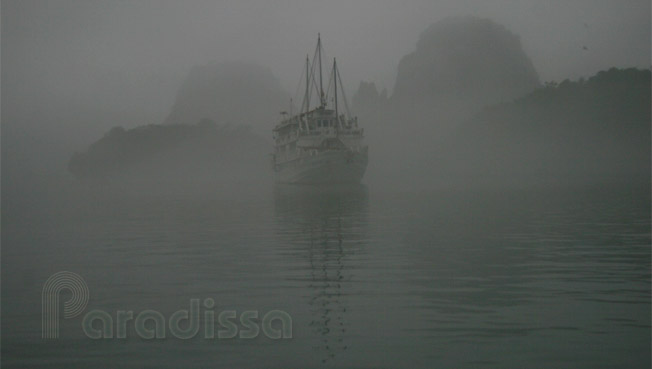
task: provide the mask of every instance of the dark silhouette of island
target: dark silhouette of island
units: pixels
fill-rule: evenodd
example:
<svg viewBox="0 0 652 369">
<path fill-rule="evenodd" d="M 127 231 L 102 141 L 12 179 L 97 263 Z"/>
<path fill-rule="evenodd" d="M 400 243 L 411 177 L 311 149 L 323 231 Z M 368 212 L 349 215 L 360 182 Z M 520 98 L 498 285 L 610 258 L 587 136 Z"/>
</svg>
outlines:
<svg viewBox="0 0 652 369">
<path fill-rule="evenodd" d="M 387 97 L 380 93 L 373 82 L 362 82 L 352 100 L 361 122 L 373 122 L 367 130 L 371 154 L 368 175 L 372 181 L 398 181 L 403 184 L 478 186 L 485 184 L 504 185 L 525 185 L 650 180 L 650 70 L 606 70 L 586 80 L 541 84 L 531 61 L 522 48 L 518 36 L 490 20 L 473 17 L 458 17 L 443 20 L 432 25 L 421 34 L 415 51 L 401 59 L 393 95 Z"/>
<path fill-rule="evenodd" d="M 289 94 L 284 91 L 276 78 L 269 69 L 253 64 L 241 62 L 226 62 L 193 67 L 177 94 L 176 100 L 164 124 L 193 124 L 206 117 L 218 123 L 236 125 L 249 125 L 255 133 L 268 135 L 275 119 L 277 119 L 281 110 L 286 110 L 289 102 Z"/>
<path fill-rule="evenodd" d="M 384 107 L 388 101 L 388 94 L 386 89 L 384 89 L 379 93 L 375 83 L 371 82 L 361 81 L 357 90 L 352 99 L 352 106 L 355 111 L 363 114 L 373 112 Z"/>
<path fill-rule="evenodd" d="M 447 18 L 433 24 L 421 33 L 414 51 L 404 56 L 398 66 L 395 85 L 391 97 L 379 92 L 373 82 L 362 82 L 353 97 L 353 106 L 362 121 L 374 121 L 374 130 L 380 129 L 383 133 L 379 137 L 381 146 L 392 145 L 397 137 L 411 141 L 421 138 L 428 140 L 416 144 L 418 149 L 425 148 L 446 140 L 456 126 L 487 106 L 502 102 L 509 102 L 530 92 L 540 86 L 539 77 L 517 36 L 503 26 L 488 19 L 468 16 Z M 413 160 L 423 155 L 419 153 Z"/>
<path fill-rule="evenodd" d="M 75 153 L 69 161 L 68 170 L 78 178 L 122 181 L 135 179 L 162 183 L 178 181 L 214 183 L 221 182 L 269 180 L 270 175 L 269 155 L 271 151 L 271 128 L 280 111 L 289 100 L 270 70 L 257 65 L 239 62 L 209 64 L 192 68 L 179 90 L 175 101 L 168 116 L 162 124 L 147 125 L 127 130 L 121 127 L 115 127 L 84 151 Z"/>
<path fill-rule="evenodd" d="M 449 142 L 438 151 L 439 158 L 447 176 L 477 183 L 505 183 L 556 184 L 590 182 L 650 182 L 651 114 L 651 71 L 647 70 L 614 68 L 599 73 L 585 80 L 550 83 L 515 101 L 487 108 L 461 126 Z"/>
<path fill-rule="evenodd" d="M 133 179 L 155 181 L 162 185 L 168 182 L 203 182 L 207 183 L 249 181 L 268 178 L 270 174 L 268 159 L 271 145 L 269 141 L 253 133 L 247 127 L 237 126 L 219 125 L 208 119 L 204 119 L 196 124 L 170 124 L 148 125 L 126 130 L 121 127 L 115 127 L 94 143 L 86 151 L 74 153 L 69 163 L 69 169 L 77 178 L 110 180 L 117 179 Z"/>
<path fill-rule="evenodd" d="M 433 24 L 421 33 L 414 51 L 403 57 L 398 67 L 395 85 L 392 95 L 387 97 L 380 93 L 373 82 L 361 83 L 357 92 L 353 96 L 353 106 L 361 122 L 371 122 L 366 130 L 371 154 L 367 175 L 371 180 L 427 184 L 440 179 L 439 173 L 433 171 L 434 163 L 441 160 L 434 154 L 456 131 L 458 126 L 486 107 L 501 102 L 511 101 L 528 93 L 540 86 L 539 77 L 516 35 L 501 25 L 487 19 L 475 17 L 455 17 L 444 19 Z M 410 177 L 419 177 L 418 181 L 409 181 Z"/>
<path fill-rule="evenodd" d="M 431 185 L 534 184 L 650 180 L 650 71 L 632 69 L 603 71 L 586 80 L 542 84 L 518 37 L 504 27 L 490 20 L 473 17 L 458 17 L 438 21 L 421 34 L 415 50 L 400 61 L 394 93 L 389 97 L 386 90 L 379 91 L 374 82 L 361 82 L 352 100 L 353 109 L 364 127 L 370 150 L 370 161 L 366 176 L 367 182 Z M 179 92 L 168 117 L 162 125 L 149 125 L 127 130 L 117 127 L 82 152 L 74 153 L 68 168 L 78 178 L 108 178 L 142 177 L 163 182 L 171 180 L 217 182 L 223 181 L 270 180 L 271 126 L 290 99 L 269 69 L 245 63 L 223 63 L 194 67 Z"/>
<path fill-rule="evenodd" d="M 524 95 L 539 86 L 539 78 L 530 59 L 524 51 L 518 37 L 503 26 L 488 19 L 467 16 L 447 18 L 433 24 L 420 35 L 415 51 L 403 57 L 399 64 L 392 99 L 400 101 L 429 100 L 462 100 L 473 106 L 481 106 L 509 100 Z"/>
</svg>

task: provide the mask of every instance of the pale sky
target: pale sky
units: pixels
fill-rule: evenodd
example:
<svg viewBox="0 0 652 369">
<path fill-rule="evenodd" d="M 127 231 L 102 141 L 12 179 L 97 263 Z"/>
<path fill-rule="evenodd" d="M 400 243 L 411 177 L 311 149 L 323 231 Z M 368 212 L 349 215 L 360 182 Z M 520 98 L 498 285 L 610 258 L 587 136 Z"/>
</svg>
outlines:
<svg viewBox="0 0 652 369">
<path fill-rule="evenodd" d="M 450 16 L 471 15 L 489 18 L 504 25 L 519 36 L 543 81 L 590 76 L 599 70 L 611 67 L 650 67 L 651 4 L 649 0 L 405 0 L 399 1 L 377 0 L 296 1 L 290 0 L 240 1 L 114 1 L 66 0 L 48 1 L 4 0 L 2 6 L 2 96 L 9 98 L 5 102 L 54 97 L 58 100 L 107 105 L 107 109 L 126 107 L 137 110 L 139 104 L 149 104 L 150 108 L 165 109 L 172 103 L 178 85 L 192 66 L 217 61 L 246 61 L 268 66 L 288 91 L 293 94 L 298 83 L 306 53 L 312 53 L 318 32 L 321 32 L 327 57 L 337 56 L 346 88 L 352 92 L 360 80 L 375 81 L 379 88 L 392 89 L 398 63 L 403 55 L 413 51 L 420 33 L 437 20 Z"/>
</svg>

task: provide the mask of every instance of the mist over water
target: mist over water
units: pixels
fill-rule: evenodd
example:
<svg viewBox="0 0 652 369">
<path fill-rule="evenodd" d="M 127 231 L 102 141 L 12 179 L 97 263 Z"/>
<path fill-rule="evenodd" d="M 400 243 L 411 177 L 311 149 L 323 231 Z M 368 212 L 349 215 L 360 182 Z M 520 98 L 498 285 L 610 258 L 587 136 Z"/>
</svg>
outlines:
<svg viewBox="0 0 652 369">
<path fill-rule="evenodd" d="M 351 3 L 285 2 L 232 3 L 194 2 L 2 2 L 2 365 L 8 367 L 215 367 L 220 368 L 297 367 L 320 368 L 359 367 L 526 367 L 629 368 L 650 366 L 651 299 L 650 158 L 651 137 L 650 4 L 646 1 L 607 4 L 581 0 L 544 4 L 534 1 L 394 2 L 362 0 Z M 347 186 L 304 186 L 276 184 L 271 163 L 273 126 L 281 120 L 280 111 L 299 112 L 304 86 L 300 79 L 307 52 L 311 57 L 319 31 L 324 43 L 324 66 L 336 56 L 351 114 L 357 116 L 370 152 L 363 183 Z M 176 338 L 168 328 L 166 339 L 143 340 L 133 320 L 127 323 L 127 338 L 93 340 L 82 329 L 84 313 L 99 308 L 117 321 L 117 312 L 155 310 L 167 317 L 191 306 L 191 299 L 200 299 L 200 331 L 188 341 Z M 45 280 L 60 270 L 80 274 L 91 294 L 83 315 L 59 319 L 60 338 L 42 339 L 42 296 Z M 238 330 L 247 330 L 239 315 L 255 309 L 259 324 L 268 311 L 286 311 L 292 319 L 292 338 L 273 340 L 261 331 L 256 338 L 205 338 L 205 312 L 235 311 Z M 61 292 L 60 313 L 72 293 Z"/>
<path fill-rule="evenodd" d="M 3 293 L 11 297 L 3 302 L 3 363 L 9 367 L 57 367 L 82 363 L 98 367 L 176 367 L 186 365 L 220 367 L 258 367 L 265 361 L 281 366 L 335 367 L 350 366 L 406 366 L 425 369 L 434 365 L 469 367 L 567 365 L 579 368 L 612 367 L 643 367 L 649 364 L 650 207 L 647 189 L 584 188 L 575 190 L 467 191 L 440 191 L 405 193 L 376 192 L 366 187 L 323 189 L 278 186 L 254 192 L 176 196 L 75 193 L 48 204 L 24 204 L 25 213 L 2 224 L 5 244 L 17 246 L 3 249 Z M 48 276 L 61 269 L 74 270 L 85 278 L 91 293 L 90 307 L 107 311 L 156 309 L 167 314 L 187 308 L 190 298 L 214 298 L 217 310 L 286 310 L 293 318 L 293 339 L 273 341 L 263 336 L 253 340 L 195 338 L 187 342 L 170 337 L 155 343 L 141 340 L 132 330 L 126 340 L 92 340 L 82 335 L 79 318 L 61 321 L 62 337 L 54 342 L 40 339 L 40 286 Z"/>
</svg>

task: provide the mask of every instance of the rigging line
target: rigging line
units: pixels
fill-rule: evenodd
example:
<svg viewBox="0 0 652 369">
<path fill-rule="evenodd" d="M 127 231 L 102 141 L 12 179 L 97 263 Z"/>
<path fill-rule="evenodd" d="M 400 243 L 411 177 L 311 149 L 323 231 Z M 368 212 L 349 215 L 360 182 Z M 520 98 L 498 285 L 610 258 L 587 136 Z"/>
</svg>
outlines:
<svg viewBox="0 0 652 369">
<path fill-rule="evenodd" d="M 320 104 L 321 106 L 325 105 L 324 98 L 322 68 L 322 55 L 321 40 L 319 32 L 318 34 L 318 42 L 317 46 L 319 54 L 319 80 L 320 100 Z"/>
<path fill-rule="evenodd" d="M 313 89 L 313 87 L 318 95 L 319 95 L 319 90 L 315 79 L 316 57 L 317 54 L 315 50 L 315 55 L 314 53 L 312 61 L 310 64 L 308 80 L 313 82 L 308 84 L 312 86 L 308 88 L 308 102 L 310 103 L 312 99 L 312 95 Z M 308 110 L 310 110 L 309 103 L 307 109 Z"/>
<path fill-rule="evenodd" d="M 320 95 L 319 89 L 317 83 L 315 73 L 315 71 L 316 63 L 314 58 L 310 69 L 310 74 L 312 82 L 311 86 L 313 87 L 309 89 L 309 96 L 311 100 L 312 94 L 313 88 L 314 88 L 315 91 L 317 95 Z M 320 104 L 321 106 L 321 102 L 320 100 Z"/>
<path fill-rule="evenodd" d="M 328 86 L 327 88 L 325 97 L 326 101 L 330 93 L 332 85 L 333 79 L 333 71 L 331 67 L 330 75 L 328 81 L 329 81 Z"/>
<path fill-rule="evenodd" d="M 306 77 L 308 81 L 309 86 L 307 91 L 308 95 L 308 103 L 306 108 L 306 112 L 310 110 L 310 103 L 312 99 L 312 87 L 315 87 L 314 73 L 315 65 L 315 61 L 314 56 L 313 58 L 308 71 L 309 75 Z"/>
<path fill-rule="evenodd" d="M 316 94 L 317 92 L 317 95 L 321 95 L 320 94 L 316 79 L 315 80 L 315 76 L 314 74 L 312 75 L 313 85 L 315 89 Z M 321 100 L 321 96 L 320 99 Z M 319 102 L 321 103 L 321 101 Z"/>
<path fill-rule="evenodd" d="M 321 56 L 323 59 L 324 60 L 329 60 L 328 55 L 323 45 L 323 42 L 320 43 L 321 47 Z M 328 100 L 328 93 L 325 91 L 324 101 L 327 102 Z M 332 77 L 333 76 L 329 77 L 329 86 L 331 82 L 330 80 Z M 331 72 L 332 74 L 332 71 Z M 328 88 L 327 89 L 328 91 Z"/>
<path fill-rule="evenodd" d="M 306 89 L 304 97 L 304 102 L 302 105 L 302 112 L 305 105 L 305 110 L 306 114 L 309 110 L 310 100 L 309 73 L 310 75 L 309 67 L 310 69 L 309 63 L 310 65 L 309 57 L 310 56 L 306 55 Z"/>
<path fill-rule="evenodd" d="M 310 74 L 307 78 L 311 81 L 308 93 L 308 105 L 309 105 L 312 99 L 312 95 L 313 91 L 319 96 L 321 106 L 321 94 L 320 87 L 316 79 L 316 75 L 317 61 L 318 53 L 321 52 L 321 56 L 324 57 L 326 54 L 322 45 L 317 45 L 313 54 L 313 58 L 310 64 L 309 72 Z M 321 51 L 318 47 L 321 46 Z M 308 106 L 307 110 L 310 110 Z M 326 99 L 326 97 L 323 98 Z"/>
<path fill-rule="evenodd" d="M 320 47 L 319 43 L 321 42 L 321 41 L 318 36 L 317 41 L 317 45 L 315 48 L 315 53 L 312 57 L 313 64 L 317 64 L 317 56 L 319 56 L 319 65 L 321 68 L 321 54 L 319 53 Z M 319 96 L 319 103 L 321 106 L 321 94 L 319 91 L 319 86 L 317 85 L 317 81 L 315 81 L 315 87 L 317 90 L 317 96 Z M 313 72 L 312 77 L 313 75 L 313 81 L 315 76 L 314 67 L 313 68 Z M 321 73 L 321 69 L 320 67 L 319 73 Z"/>
<path fill-rule="evenodd" d="M 317 57 L 319 49 L 319 45 L 317 45 L 313 56 L 313 60 L 311 68 L 311 75 L 313 83 L 312 86 L 313 86 L 318 97 L 321 105 L 321 99 L 322 101 L 321 94 L 319 89 L 319 85 L 317 83 L 315 74 L 315 69 L 317 66 Z"/>
<path fill-rule="evenodd" d="M 298 82 L 297 86 L 294 93 L 293 98 L 294 101 L 298 101 L 298 100 L 299 88 L 300 90 L 302 83 L 303 85 L 304 78 L 303 80 L 304 74 L 304 68 L 300 68 L 302 69 L 301 75 Z"/>
<path fill-rule="evenodd" d="M 329 60 L 328 55 L 326 52 L 324 47 L 323 46 L 323 41 L 321 44 L 321 48 L 322 58 L 325 60 Z"/>
<path fill-rule="evenodd" d="M 342 83 L 341 76 L 339 70 L 338 68 L 335 72 L 336 72 L 336 79 L 337 77 L 340 83 L 340 88 L 342 92 L 343 98 L 345 104 L 345 108 L 347 113 L 347 117 L 349 118 L 351 117 L 351 113 L 350 112 L 349 107 L 344 89 L 344 87 Z"/>
</svg>

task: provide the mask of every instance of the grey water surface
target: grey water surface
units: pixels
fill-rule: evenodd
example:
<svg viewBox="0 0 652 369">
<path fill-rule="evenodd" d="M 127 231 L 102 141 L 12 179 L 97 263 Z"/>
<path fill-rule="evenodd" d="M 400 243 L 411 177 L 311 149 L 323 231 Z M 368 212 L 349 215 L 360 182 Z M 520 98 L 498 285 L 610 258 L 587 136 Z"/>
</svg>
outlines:
<svg viewBox="0 0 652 369">
<path fill-rule="evenodd" d="M 137 194 L 76 190 L 60 196 L 43 195 L 3 203 L 2 234 L 2 360 L 7 368 L 37 367 L 152 368 L 208 367 L 223 368 L 320 368 L 341 367 L 364 368 L 650 368 L 650 188 L 593 187 L 503 191 L 441 190 L 404 192 L 377 190 L 363 185 L 343 188 L 272 187 L 261 191 L 206 194 Z M 91 296 L 85 312 L 98 308 L 116 319 L 117 310 L 157 310 L 167 318 L 179 309 L 189 309 L 190 299 L 214 299 L 214 308 L 201 307 L 202 322 L 206 311 L 259 311 L 259 317 L 272 310 L 283 310 L 292 317 L 292 338 L 272 339 L 261 332 L 256 338 L 206 338 L 203 324 L 195 337 L 183 341 L 167 332 L 166 339 L 143 340 L 128 322 L 128 337 L 96 340 L 86 337 L 81 326 L 83 315 L 70 319 L 60 318 L 60 338 L 41 339 L 41 291 L 46 278 L 59 271 L 71 271 L 85 278 Z"/>
</svg>

